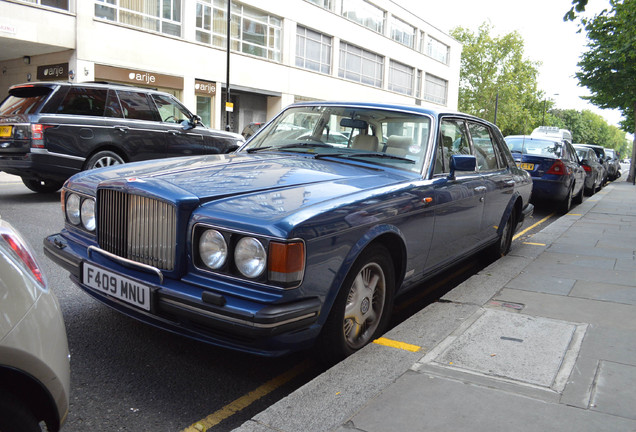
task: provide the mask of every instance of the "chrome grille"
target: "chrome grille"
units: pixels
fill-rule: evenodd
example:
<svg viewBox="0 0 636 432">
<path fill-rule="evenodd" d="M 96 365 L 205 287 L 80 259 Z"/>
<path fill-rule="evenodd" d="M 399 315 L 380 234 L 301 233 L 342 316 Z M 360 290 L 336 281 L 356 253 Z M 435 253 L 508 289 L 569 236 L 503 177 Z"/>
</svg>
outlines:
<svg viewBox="0 0 636 432">
<path fill-rule="evenodd" d="M 170 270 L 174 269 L 176 235 L 176 210 L 174 206 L 155 199 L 125 193 L 113 190 L 101 189 L 98 193 L 98 243 L 101 248 L 122 257 L 141 263 L 153 266 L 163 270 Z"/>
</svg>

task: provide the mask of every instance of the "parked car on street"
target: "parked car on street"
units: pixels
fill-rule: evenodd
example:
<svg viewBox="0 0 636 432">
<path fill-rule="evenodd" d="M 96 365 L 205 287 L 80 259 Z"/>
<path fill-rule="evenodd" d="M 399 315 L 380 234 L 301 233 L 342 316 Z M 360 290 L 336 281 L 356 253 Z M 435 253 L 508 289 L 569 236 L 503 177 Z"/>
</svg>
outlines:
<svg viewBox="0 0 636 432">
<path fill-rule="evenodd" d="M 256 133 L 265 123 L 266 122 L 250 122 L 249 124 L 244 127 L 242 132 L 241 133 L 245 140 L 246 140 Z"/>
<path fill-rule="evenodd" d="M 52 291 L 48 288 L 46 280 L 36 259 L 30 248 L 17 231 L 7 222 L 0 219 L 0 300 L 0 389 L 0 431 L 59 431 L 66 418 L 69 407 L 70 373 L 69 352 L 65 327 L 58 302 Z M 46 425 L 46 429 L 39 427 L 42 422 Z"/>
<path fill-rule="evenodd" d="M 605 176 L 605 168 L 599 161 L 593 149 L 584 146 L 574 145 L 576 151 L 581 165 L 586 172 L 585 183 L 585 193 L 588 195 L 592 195 L 602 188 L 603 184 L 603 179 Z"/>
<path fill-rule="evenodd" d="M 609 181 L 611 177 L 610 172 L 610 168 L 609 164 L 607 160 L 607 156 L 605 152 L 605 148 L 599 145 L 589 144 L 575 144 L 578 146 L 584 146 L 590 148 L 594 150 L 598 158 L 599 163 L 601 163 L 605 169 L 605 176 L 603 180 L 603 185 Z"/>
<path fill-rule="evenodd" d="M 620 177 L 621 173 L 620 171 L 621 167 L 619 159 L 613 149 L 604 148 L 609 168 L 609 172 L 608 175 L 610 180 L 613 181 Z"/>
<path fill-rule="evenodd" d="M 0 171 L 20 176 L 27 187 L 36 192 L 53 192 L 59 190 L 66 179 L 79 171 L 128 162 L 176 156 L 225 153 L 236 150 L 244 141 L 240 135 L 206 128 L 197 116 L 191 113 L 172 95 L 154 90 L 106 83 L 82 83 L 42 82 L 17 85 L 10 88 L 8 97 L 0 104 Z"/>
<path fill-rule="evenodd" d="M 529 172 L 533 179 L 532 200 L 546 200 L 556 203 L 558 210 L 563 213 L 567 213 L 574 202 L 578 204 L 583 201 L 585 178 L 585 172 L 572 145 L 566 140 L 555 138 L 518 135 L 505 137 L 507 144 L 519 166 Z"/>
<path fill-rule="evenodd" d="M 471 254 L 485 249 L 493 258 L 508 253 L 514 232 L 534 209 L 529 202 L 532 185 L 530 175 L 517 167 L 497 127 L 474 116 L 404 106 L 369 103 L 316 102 L 290 105 L 235 153 L 138 163 L 81 173 L 71 178 L 61 193 L 66 222 L 63 230 L 45 239 L 45 253 L 72 274 L 71 279 L 90 295 L 122 313 L 158 327 L 213 344 L 263 355 L 279 355 L 317 345 L 322 356 L 332 361 L 351 354 L 382 334 L 389 320 L 395 295 L 402 295 Z M 332 145 L 320 140 L 328 131 L 357 132 L 348 147 Z M 301 129 L 303 133 L 290 139 L 290 132 Z"/>
</svg>

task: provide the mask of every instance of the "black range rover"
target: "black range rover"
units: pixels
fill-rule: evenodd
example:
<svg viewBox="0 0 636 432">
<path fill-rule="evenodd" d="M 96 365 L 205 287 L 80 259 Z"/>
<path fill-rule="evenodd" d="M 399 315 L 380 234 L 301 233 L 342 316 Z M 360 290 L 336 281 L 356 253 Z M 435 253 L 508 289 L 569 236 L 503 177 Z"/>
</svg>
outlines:
<svg viewBox="0 0 636 432">
<path fill-rule="evenodd" d="M 210 129 L 202 124 L 200 118 L 192 113 L 172 95 L 154 90 L 106 83 L 82 83 L 38 82 L 11 86 L 9 95 L 0 105 L 0 171 L 20 176 L 27 187 L 36 192 L 55 192 L 71 175 L 84 170 L 134 161 L 179 156 L 233 152 L 243 141 L 242 135 Z"/>
</svg>

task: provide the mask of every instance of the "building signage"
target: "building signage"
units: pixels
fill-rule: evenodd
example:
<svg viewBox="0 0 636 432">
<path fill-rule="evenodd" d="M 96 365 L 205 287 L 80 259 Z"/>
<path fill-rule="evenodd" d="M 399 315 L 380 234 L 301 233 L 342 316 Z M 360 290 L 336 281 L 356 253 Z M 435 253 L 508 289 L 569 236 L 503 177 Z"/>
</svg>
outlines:
<svg viewBox="0 0 636 432">
<path fill-rule="evenodd" d="M 37 80 L 43 81 L 68 80 L 69 71 L 69 63 L 59 63 L 61 64 L 43 65 L 37 67 Z"/>
<path fill-rule="evenodd" d="M 214 96 L 216 93 L 216 83 L 214 82 L 205 81 L 196 79 L 195 82 L 195 94 L 199 95 L 210 96 Z"/>
<path fill-rule="evenodd" d="M 162 87 L 162 88 L 183 89 L 183 78 L 175 76 L 162 74 L 151 72 L 95 64 L 95 78 L 101 80 L 114 81 L 132 84 L 139 86 L 147 86 L 155 88 Z"/>
</svg>

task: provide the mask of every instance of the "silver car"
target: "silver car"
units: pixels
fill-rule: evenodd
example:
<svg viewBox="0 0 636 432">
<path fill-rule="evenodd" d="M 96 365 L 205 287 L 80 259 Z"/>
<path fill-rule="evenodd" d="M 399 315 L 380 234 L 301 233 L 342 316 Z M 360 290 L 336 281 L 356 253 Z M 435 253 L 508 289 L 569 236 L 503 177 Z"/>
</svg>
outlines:
<svg viewBox="0 0 636 432">
<path fill-rule="evenodd" d="M 70 373 L 70 359 L 65 327 L 58 300 L 50 289 L 33 253 L 27 244 L 8 222 L 0 220 L 0 431 L 59 431 L 67 416 L 69 405 Z"/>
</svg>

